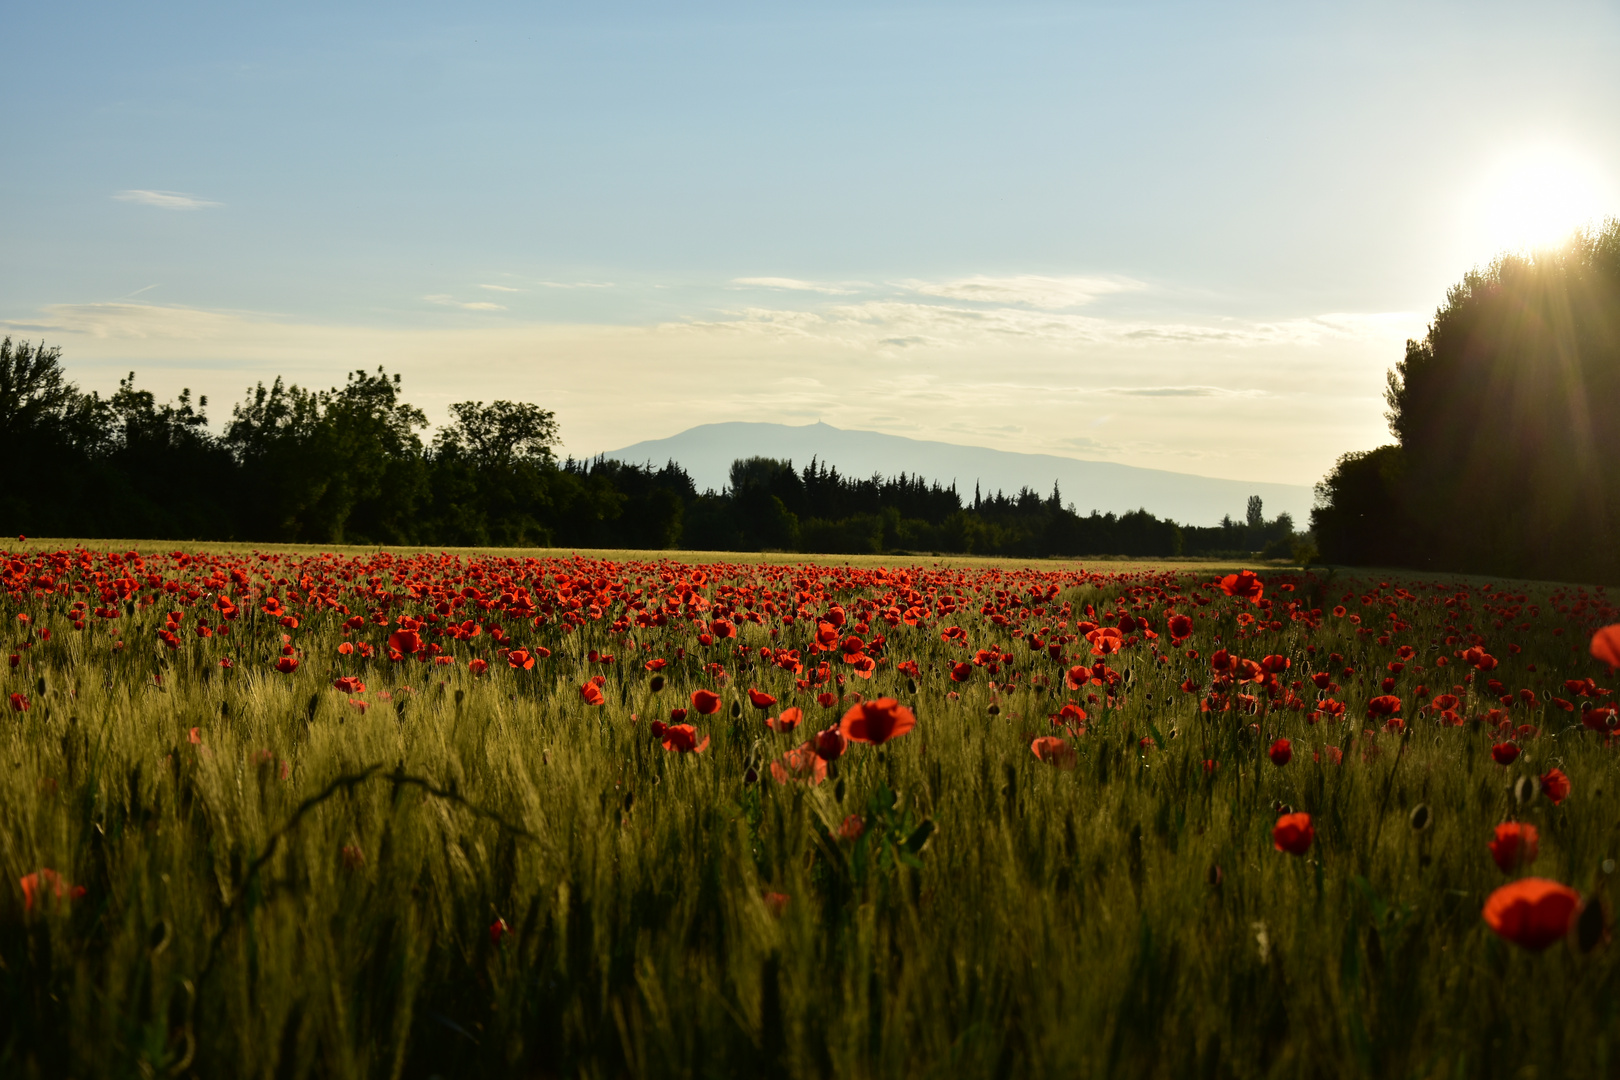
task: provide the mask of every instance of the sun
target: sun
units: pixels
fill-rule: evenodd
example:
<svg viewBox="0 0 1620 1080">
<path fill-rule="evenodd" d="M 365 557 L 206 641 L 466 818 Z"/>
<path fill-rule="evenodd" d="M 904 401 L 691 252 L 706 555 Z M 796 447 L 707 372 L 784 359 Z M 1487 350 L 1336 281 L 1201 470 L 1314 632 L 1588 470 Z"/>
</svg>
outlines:
<svg viewBox="0 0 1620 1080">
<path fill-rule="evenodd" d="M 1582 158 L 1561 149 L 1535 149 L 1504 157 L 1488 172 L 1470 208 L 1473 230 L 1492 251 L 1531 250 L 1560 242 L 1576 229 L 1600 223 L 1604 217 L 1620 212 L 1611 183 L 1606 183 L 1600 172 Z"/>
</svg>

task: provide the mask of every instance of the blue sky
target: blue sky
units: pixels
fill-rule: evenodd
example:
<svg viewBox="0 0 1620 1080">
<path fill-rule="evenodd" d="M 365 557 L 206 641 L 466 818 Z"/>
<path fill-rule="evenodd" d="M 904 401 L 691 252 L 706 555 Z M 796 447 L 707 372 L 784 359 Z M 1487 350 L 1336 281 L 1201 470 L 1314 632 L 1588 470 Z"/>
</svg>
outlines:
<svg viewBox="0 0 1620 1080">
<path fill-rule="evenodd" d="M 1340 452 L 1383 441 L 1381 376 L 1459 276 L 1500 249 L 1620 207 L 1620 14 L 1614 4 L 999 4 L 375 5 L 12 5 L 3 19 L 10 50 L 0 109 L 11 160 L 0 179 L 0 320 L 11 335 L 57 342 L 80 385 L 108 391 L 128 368 L 163 395 L 186 385 L 209 395 L 216 422 L 252 381 L 277 375 L 330 386 L 350 367 L 386 364 L 436 421 L 453 400 L 522 397 L 556 409 L 568 450 L 585 455 L 722 418 L 811 422 L 1256 480 L 1314 482 Z"/>
</svg>

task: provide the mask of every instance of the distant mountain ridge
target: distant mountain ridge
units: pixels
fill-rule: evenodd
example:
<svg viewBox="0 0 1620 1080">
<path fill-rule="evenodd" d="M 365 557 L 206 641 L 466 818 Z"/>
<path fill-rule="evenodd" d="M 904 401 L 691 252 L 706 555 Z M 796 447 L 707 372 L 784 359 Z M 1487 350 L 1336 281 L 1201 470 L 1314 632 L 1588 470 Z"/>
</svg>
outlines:
<svg viewBox="0 0 1620 1080">
<path fill-rule="evenodd" d="M 1261 496 L 1267 518 L 1287 510 L 1301 529 L 1306 527 L 1314 493 L 1309 486 L 1239 481 L 1042 454 L 1029 454 L 909 438 L 868 431 L 841 429 L 819 422 L 802 426 L 746 422 L 702 424 L 667 438 L 644 441 L 600 456 L 629 463 L 662 465 L 671 459 L 685 468 L 700 490 L 725 488 L 734 459 L 759 456 L 791 460 L 800 470 L 814 458 L 850 477 L 909 474 L 948 486 L 954 482 L 965 503 L 971 505 L 975 484 L 987 496 L 998 489 L 1012 495 L 1025 486 L 1045 495 L 1058 483 L 1063 500 L 1084 516 L 1092 511 L 1122 513 L 1140 508 L 1187 525 L 1213 525 L 1226 515 L 1241 521 L 1250 495 Z"/>
</svg>

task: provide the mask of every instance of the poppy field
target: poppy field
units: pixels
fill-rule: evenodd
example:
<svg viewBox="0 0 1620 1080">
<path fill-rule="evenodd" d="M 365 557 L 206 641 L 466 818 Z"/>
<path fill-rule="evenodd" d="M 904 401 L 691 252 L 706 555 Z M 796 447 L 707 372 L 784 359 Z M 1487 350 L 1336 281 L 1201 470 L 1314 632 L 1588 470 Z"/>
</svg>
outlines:
<svg viewBox="0 0 1620 1080">
<path fill-rule="evenodd" d="M 1319 569 L 994 565 L 705 562 L 625 556 L 112 549 L 21 544 L 0 556 L 5 651 L 0 826 L 0 1075 L 24 1077 L 732 1076 L 1489 1077 L 1620 1076 L 1620 956 L 1610 941 L 1620 821 L 1616 814 L 1620 611 L 1601 587 Z"/>
</svg>

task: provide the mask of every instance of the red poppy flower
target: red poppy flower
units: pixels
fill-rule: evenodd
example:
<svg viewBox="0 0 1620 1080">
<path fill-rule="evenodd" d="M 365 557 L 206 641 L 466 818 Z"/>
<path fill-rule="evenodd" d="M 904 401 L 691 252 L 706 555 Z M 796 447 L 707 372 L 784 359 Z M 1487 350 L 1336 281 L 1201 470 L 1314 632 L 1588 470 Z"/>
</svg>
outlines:
<svg viewBox="0 0 1620 1080">
<path fill-rule="evenodd" d="M 1291 661 L 1286 657 L 1279 655 L 1269 655 L 1260 660 L 1260 669 L 1269 674 L 1279 674 L 1291 667 Z"/>
<path fill-rule="evenodd" d="M 1291 742 L 1286 738 L 1278 738 L 1269 748 L 1268 755 L 1273 764 L 1279 767 L 1285 766 L 1291 761 L 1292 755 Z"/>
<path fill-rule="evenodd" d="M 719 709 L 721 702 L 720 696 L 711 691 L 704 689 L 700 689 L 693 692 L 690 699 L 694 709 L 701 715 L 709 715 L 714 713 Z"/>
<path fill-rule="evenodd" d="M 364 692 L 366 688 L 362 680 L 355 676 L 344 676 L 334 680 L 333 687 L 347 694 L 351 694 Z"/>
<path fill-rule="evenodd" d="M 850 741 L 878 745 L 909 732 L 917 722 L 912 711 L 899 703 L 896 699 L 884 697 L 855 705 L 843 716 L 839 732 Z"/>
<path fill-rule="evenodd" d="M 1527 865 L 1535 860 L 1539 852 L 1539 835 L 1535 826 L 1525 823 L 1509 822 L 1496 826 L 1493 840 L 1488 846 L 1494 861 L 1504 873 L 1513 873 L 1522 865 Z"/>
<path fill-rule="evenodd" d="M 489 930 L 490 939 L 492 945 L 499 946 L 503 938 L 510 932 L 510 928 L 503 918 L 497 917 L 495 921 L 490 925 Z"/>
<path fill-rule="evenodd" d="M 695 727 L 685 724 L 675 724 L 665 727 L 662 745 L 667 751 L 682 753 L 702 753 L 709 746 L 710 738 L 706 736 L 699 743 Z"/>
<path fill-rule="evenodd" d="M 1167 625 L 1172 637 L 1172 644 L 1178 645 L 1193 633 L 1194 627 L 1193 619 L 1185 614 L 1177 614 L 1170 617 Z"/>
<path fill-rule="evenodd" d="M 825 780 L 827 775 L 827 763 L 818 755 L 812 741 L 785 752 L 780 760 L 772 762 L 770 768 L 773 779 L 778 783 L 800 782 L 815 785 Z"/>
<path fill-rule="evenodd" d="M 1031 750 L 1036 759 L 1064 770 L 1073 769 L 1077 760 L 1077 750 L 1065 740 L 1056 736 L 1035 737 L 1031 744 Z"/>
<path fill-rule="evenodd" d="M 958 682 L 965 682 L 971 679 L 973 672 L 973 665 L 968 662 L 959 662 L 952 665 L 950 676 L 953 681 Z"/>
<path fill-rule="evenodd" d="M 481 658 L 475 658 L 468 663 L 469 670 L 475 677 L 484 675 L 489 670 L 489 665 L 487 661 Z"/>
<path fill-rule="evenodd" d="M 829 762 L 835 760 L 842 755 L 847 745 L 847 741 L 841 732 L 839 727 L 830 727 L 818 733 L 815 740 L 816 753 L 823 760 Z"/>
<path fill-rule="evenodd" d="M 529 670 L 534 667 L 535 659 L 526 649 L 515 649 L 508 652 L 505 656 L 510 667 L 515 670 Z"/>
<path fill-rule="evenodd" d="M 1276 850 L 1298 856 L 1304 855 L 1311 848 L 1315 834 L 1310 814 L 1301 812 L 1283 815 L 1277 819 L 1273 829 L 1273 842 Z"/>
<path fill-rule="evenodd" d="M 34 909 L 37 899 L 48 894 L 60 901 L 66 898 L 77 899 L 86 895 L 87 889 L 83 886 L 70 886 L 55 870 L 43 867 L 38 871 L 25 875 L 19 879 L 25 902 L 25 911 L 30 912 Z"/>
<path fill-rule="evenodd" d="M 283 656 L 276 661 L 275 668 L 279 673 L 290 675 L 299 667 L 299 661 L 295 658 L 288 656 Z"/>
<path fill-rule="evenodd" d="M 9 695 L 10 706 L 12 710 L 18 712 L 27 711 L 31 708 L 31 704 L 28 698 L 23 694 L 19 692 L 14 692 Z"/>
<path fill-rule="evenodd" d="M 722 619 L 716 619 L 710 625 L 710 633 L 717 639 L 727 639 L 736 637 L 737 631 L 736 626 L 728 620 Z"/>
<path fill-rule="evenodd" d="M 750 701 L 754 708 L 763 711 L 776 704 L 777 700 L 774 696 L 751 687 L 746 691 Z"/>
<path fill-rule="evenodd" d="M 1492 757 L 1497 764 L 1505 766 L 1511 764 L 1521 753 L 1520 749 L 1514 742 L 1502 742 L 1492 746 Z"/>
<path fill-rule="evenodd" d="M 647 661 L 644 665 L 645 670 L 652 672 L 659 672 L 667 666 L 667 661 L 662 658 L 657 658 L 652 660 Z"/>
<path fill-rule="evenodd" d="M 1393 695 L 1382 695 L 1370 699 L 1367 706 L 1367 717 L 1372 718 L 1390 716 L 1400 712 L 1402 703 L 1400 697 Z"/>
<path fill-rule="evenodd" d="M 1065 703 L 1057 713 L 1051 714 L 1049 718 L 1052 724 L 1056 726 L 1068 726 L 1077 734 L 1082 734 L 1085 730 L 1084 724 L 1087 719 L 1087 713 L 1077 705 L 1072 703 Z"/>
<path fill-rule="evenodd" d="M 1263 582 L 1251 571 L 1246 570 L 1237 574 L 1229 575 L 1220 580 L 1220 585 L 1225 595 L 1254 600 L 1261 599 L 1264 589 Z"/>
<path fill-rule="evenodd" d="M 1086 636 L 1086 640 L 1092 645 L 1092 656 L 1107 656 L 1119 652 L 1123 645 L 1123 636 L 1117 627 L 1104 627 L 1091 631 Z"/>
<path fill-rule="evenodd" d="M 780 733 L 787 733 L 795 729 L 802 720 L 803 714 L 802 710 L 797 707 L 790 707 L 782 710 L 780 716 L 773 718 L 767 718 L 765 722 L 769 728 Z"/>
<path fill-rule="evenodd" d="M 1580 895 L 1567 886 L 1543 878 L 1526 878 L 1497 888 L 1487 900 L 1482 915 L 1490 929 L 1504 939 L 1529 950 L 1540 951 L 1565 937 L 1580 907 Z"/>
<path fill-rule="evenodd" d="M 1071 690 L 1079 690 L 1090 684 L 1092 672 L 1090 668 L 1084 665 L 1077 665 L 1068 669 L 1065 675 L 1065 686 Z"/>
<path fill-rule="evenodd" d="M 580 687 L 580 694 L 584 702 L 590 706 L 602 706 L 606 699 L 601 688 L 594 682 L 588 682 Z"/>
<path fill-rule="evenodd" d="M 1590 650 L 1592 656 L 1612 669 L 1620 668 L 1620 624 L 1613 624 L 1601 628 L 1594 633 L 1590 643 Z"/>
<path fill-rule="evenodd" d="M 688 714 L 688 709 L 677 707 L 670 710 L 670 721 L 673 723 L 679 723 L 684 721 Z"/>
<path fill-rule="evenodd" d="M 389 647 L 398 651 L 403 655 L 408 655 L 419 651 L 422 647 L 420 635 L 415 630 L 401 630 L 390 634 L 388 641 Z"/>
<path fill-rule="evenodd" d="M 1556 805 L 1560 804 L 1570 793 L 1571 785 L 1569 778 L 1561 769 L 1556 767 L 1541 775 L 1540 780 L 1543 793 Z"/>
</svg>

